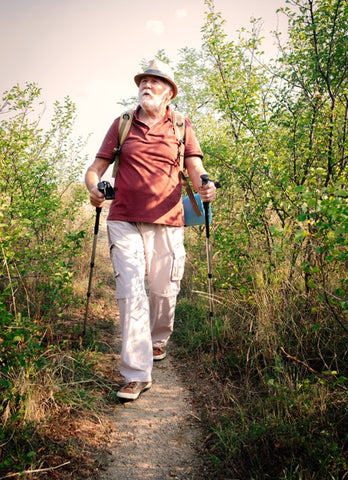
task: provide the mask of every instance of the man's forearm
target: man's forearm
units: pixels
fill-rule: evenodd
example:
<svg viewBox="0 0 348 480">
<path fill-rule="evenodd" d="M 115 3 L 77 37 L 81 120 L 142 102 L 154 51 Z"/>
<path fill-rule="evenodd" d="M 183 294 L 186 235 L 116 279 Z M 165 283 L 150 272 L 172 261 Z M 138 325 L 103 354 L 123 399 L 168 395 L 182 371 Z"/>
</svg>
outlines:
<svg viewBox="0 0 348 480">
<path fill-rule="evenodd" d="M 185 161 L 186 167 L 194 189 L 198 192 L 200 185 L 201 187 L 202 183 L 201 175 L 206 174 L 207 174 L 206 170 L 202 164 L 202 160 L 198 157 L 188 157 Z"/>
<path fill-rule="evenodd" d="M 89 191 L 96 187 L 105 172 L 110 164 L 107 160 L 97 157 L 93 163 L 87 170 L 85 176 L 85 183 Z"/>
<path fill-rule="evenodd" d="M 88 190 L 91 191 L 99 182 L 101 177 L 100 176 L 96 170 L 92 167 L 93 166 L 89 167 L 85 175 L 85 183 Z"/>
</svg>

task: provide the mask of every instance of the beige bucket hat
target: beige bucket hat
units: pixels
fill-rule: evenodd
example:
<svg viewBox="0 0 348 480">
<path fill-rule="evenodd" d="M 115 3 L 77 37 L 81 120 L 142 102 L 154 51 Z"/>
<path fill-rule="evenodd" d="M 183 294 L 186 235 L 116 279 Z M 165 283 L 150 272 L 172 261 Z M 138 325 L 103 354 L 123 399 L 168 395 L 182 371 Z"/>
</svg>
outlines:
<svg viewBox="0 0 348 480">
<path fill-rule="evenodd" d="M 177 86 L 174 81 L 174 74 L 172 70 L 169 65 L 157 59 L 153 59 L 150 63 L 144 72 L 139 74 L 135 75 L 134 80 L 137 86 L 139 86 L 141 79 L 145 76 L 152 76 L 159 77 L 165 80 L 172 86 L 173 90 L 173 99 L 177 95 L 178 91 Z"/>
</svg>

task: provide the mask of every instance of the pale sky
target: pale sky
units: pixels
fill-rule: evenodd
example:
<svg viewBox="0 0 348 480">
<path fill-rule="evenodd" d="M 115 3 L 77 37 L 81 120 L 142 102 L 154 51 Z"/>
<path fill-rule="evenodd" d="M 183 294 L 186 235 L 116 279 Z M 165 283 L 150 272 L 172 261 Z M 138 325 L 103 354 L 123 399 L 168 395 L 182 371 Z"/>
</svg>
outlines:
<svg viewBox="0 0 348 480">
<path fill-rule="evenodd" d="M 74 130 L 76 136 L 92 134 L 86 150 L 91 163 L 110 125 L 123 109 L 116 102 L 137 94 L 137 88 L 132 77 L 138 72 L 141 59 L 152 59 L 158 50 L 163 49 L 171 60 L 175 61 L 179 48 L 188 47 L 201 49 L 201 28 L 204 23 L 204 14 L 206 7 L 203 0 L 177 0 L 173 2 L 160 0 L 0 0 L 0 16 L 1 22 L 0 39 L 2 44 L 0 83 L 1 93 L 18 83 L 22 86 L 27 82 L 36 82 L 42 89 L 42 99 L 47 105 L 45 116 L 48 122 L 53 101 L 69 96 L 77 107 L 77 119 Z M 237 39 L 237 30 L 250 27 L 250 17 L 263 18 L 263 34 L 266 38 L 264 45 L 266 52 L 272 54 L 274 40 L 270 33 L 280 24 L 281 29 L 286 30 L 286 23 L 284 17 L 276 14 L 276 9 L 285 5 L 285 0 L 215 0 L 215 10 L 220 12 L 226 21 L 225 30 L 231 39 Z"/>
</svg>

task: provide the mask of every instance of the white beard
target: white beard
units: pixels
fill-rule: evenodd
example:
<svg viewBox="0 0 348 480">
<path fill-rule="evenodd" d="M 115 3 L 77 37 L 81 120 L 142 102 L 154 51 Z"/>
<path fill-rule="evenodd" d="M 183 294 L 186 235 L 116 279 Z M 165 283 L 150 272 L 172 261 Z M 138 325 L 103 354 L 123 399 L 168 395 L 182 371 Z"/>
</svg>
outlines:
<svg viewBox="0 0 348 480">
<path fill-rule="evenodd" d="M 157 111 L 155 110 L 160 110 L 167 105 L 167 97 L 168 91 L 163 92 L 161 95 L 153 95 L 151 91 L 147 90 L 144 91 L 140 93 L 139 94 L 139 98 L 138 96 L 140 106 L 144 108 L 145 109 L 152 110 Z M 149 93 L 149 95 L 144 95 L 145 92 Z"/>
</svg>

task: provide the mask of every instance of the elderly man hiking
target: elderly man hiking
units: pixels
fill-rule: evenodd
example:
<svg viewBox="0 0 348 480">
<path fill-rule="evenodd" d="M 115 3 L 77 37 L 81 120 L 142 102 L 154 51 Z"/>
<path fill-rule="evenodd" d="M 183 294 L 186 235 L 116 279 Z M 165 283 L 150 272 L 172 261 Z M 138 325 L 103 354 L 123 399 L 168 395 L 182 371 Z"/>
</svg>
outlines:
<svg viewBox="0 0 348 480">
<path fill-rule="evenodd" d="M 138 90 L 139 105 L 135 111 L 129 132 L 123 144 L 115 182 L 115 197 L 110 206 L 107 222 L 110 251 L 116 282 L 116 295 L 119 311 L 122 336 L 122 349 L 120 359 L 120 371 L 126 383 L 117 393 L 118 397 L 125 399 L 136 399 L 144 391 L 151 387 L 153 361 L 163 359 L 166 355 L 166 346 L 173 329 L 176 300 L 184 270 L 185 252 L 183 243 L 184 231 L 184 218 L 181 198 L 182 178 L 180 171 L 179 144 L 174 130 L 173 113 L 167 103 L 177 95 L 177 89 L 172 72 L 166 64 L 156 59 L 152 61 L 147 69 L 134 77 Z M 115 151 L 119 146 L 118 133 L 120 118 L 116 118 L 108 131 L 93 163 L 89 166 L 85 177 L 86 185 L 90 193 L 90 203 L 96 207 L 102 207 L 105 199 L 97 186 L 108 167 L 114 161 Z M 213 181 L 203 185 L 201 176 L 207 173 L 202 164 L 202 153 L 190 121 L 185 118 L 185 148 L 184 155 L 185 165 L 193 186 L 204 202 L 210 202 L 216 197 L 216 189 Z M 145 276 L 148 284 L 148 292 L 145 286 Z"/>
</svg>

